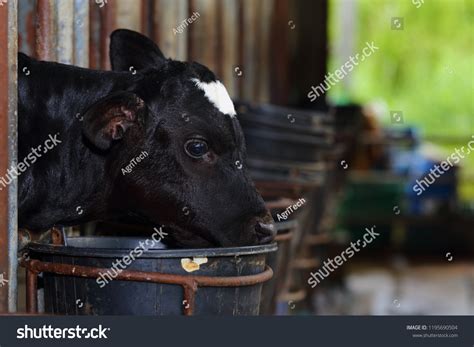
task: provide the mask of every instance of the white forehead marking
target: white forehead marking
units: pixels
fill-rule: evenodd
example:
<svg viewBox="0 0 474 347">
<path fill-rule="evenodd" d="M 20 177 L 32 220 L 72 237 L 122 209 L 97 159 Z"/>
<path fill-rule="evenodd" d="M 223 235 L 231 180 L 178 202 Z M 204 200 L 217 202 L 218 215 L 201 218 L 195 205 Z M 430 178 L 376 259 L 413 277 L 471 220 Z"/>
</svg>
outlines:
<svg viewBox="0 0 474 347">
<path fill-rule="evenodd" d="M 221 112 L 225 114 L 230 116 L 231 118 L 235 117 L 236 113 L 233 103 L 226 89 L 223 84 L 219 81 L 207 83 L 201 81 L 193 77 L 192 82 L 193 80 L 198 88 L 204 91 L 205 95 L 214 106 Z"/>
</svg>

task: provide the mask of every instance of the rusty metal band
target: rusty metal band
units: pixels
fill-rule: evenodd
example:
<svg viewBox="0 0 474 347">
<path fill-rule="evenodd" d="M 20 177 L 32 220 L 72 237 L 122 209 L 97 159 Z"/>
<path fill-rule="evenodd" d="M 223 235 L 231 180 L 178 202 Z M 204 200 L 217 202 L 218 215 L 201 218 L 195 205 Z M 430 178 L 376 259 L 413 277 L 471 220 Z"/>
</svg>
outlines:
<svg viewBox="0 0 474 347">
<path fill-rule="evenodd" d="M 184 291 L 184 298 L 185 302 L 184 311 L 184 315 L 192 315 L 194 310 L 195 295 L 199 287 L 236 287 L 253 285 L 267 281 L 273 276 L 273 270 L 267 265 L 265 270 L 259 274 L 242 276 L 222 277 L 169 274 L 153 272 L 148 272 L 124 270 L 117 275 L 115 279 L 117 280 L 171 284 L 183 286 Z M 36 287 L 37 282 L 36 275 L 42 272 L 53 273 L 61 275 L 90 278 L 98 278 L 101 273 L 107 272 L 107 268 L 99 268 L 69 264 L 62 264 L 23 259 L 20 264 L 27 269 L 27 311 L 30 313 L 37 311 Z"/>
</svg>

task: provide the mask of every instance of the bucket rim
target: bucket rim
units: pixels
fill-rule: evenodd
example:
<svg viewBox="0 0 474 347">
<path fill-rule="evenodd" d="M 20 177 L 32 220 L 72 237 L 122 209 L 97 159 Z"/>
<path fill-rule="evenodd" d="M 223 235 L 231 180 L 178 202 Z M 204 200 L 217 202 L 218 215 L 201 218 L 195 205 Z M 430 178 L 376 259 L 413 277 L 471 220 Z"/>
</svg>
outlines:
<svg viewBox="0 0 474 347">
<path fill-rule="evenodd" d="M 285 232 L 291 229 L 293 229 L 297 227 L 298 225 L 298 220 L 294 219 L 290 219 L 292 220 L 281 221 L 275 222 L 275 227 L 278 233 L 279 232 Z"/>
<path fill-rule="evenodd" d="M 147 238 L 127 237 L 93 236 L 87 237 L 69 237 L 67 246 L 61 245 L 43 244 L 35 242 L 28 244 L 27 249 L 32 252 L 45 254 L 81 257 L 94 257 L 105 258 L 124 257 L 134 251 L 139 245 L 139 241 L 145 241 Z M 150 248 L 143 250 L 143 254 L 136 258 L 180 258 L 213 257 L 230 257 L 271 253 L 276 251 L 278 247 L 276 241 L 270 244 L 250 246 L 232 247 L 207 248 L 185 249 Z M 121 239 L 131 242 L 136 241 L 135 247 L 116 247 L 112 248 L 87 246 L 89 247 L 72 246 L 71 243 L 73 244 L 80 240 L 86 243 L 90 243 L 98 239 L 101 241 L 114 241 Z"/>
</svg>

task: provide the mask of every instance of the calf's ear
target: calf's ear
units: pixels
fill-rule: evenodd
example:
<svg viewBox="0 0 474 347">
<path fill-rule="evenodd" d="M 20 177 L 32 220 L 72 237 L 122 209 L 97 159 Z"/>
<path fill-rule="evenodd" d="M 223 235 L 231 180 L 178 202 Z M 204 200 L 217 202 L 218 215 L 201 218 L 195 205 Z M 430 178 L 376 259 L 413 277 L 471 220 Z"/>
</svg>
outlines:
<svg viewBox="0 0 474 347">
<path fill-rule="evenodd" d="M 134 31 L 124 29 L 120 29 L 115 31 L 111 34 L 110 43 L 110 51 L 109 53 L 111 62 L 112 70 L 117 71 L 129 71 L 132 67 L 136 70 L 140 70 L 149 67 L 159 68 L 166 60 L 158 46 L 151 40 L 145 36 Z"/>
<path fill-rule="evenodd" d="M 119 92 L 108 96 L 94 103 L 83 115 L 83 123 L 82 132 L 86 139 L 101 150 L 105 150 L 109 149 L 114 141 L 120 140 L 124 136 L 128 129 L 134 126 L 143 126 L 145 121 L 146 111 L 146 106 L 144 101 L 135 94 L 131 92 Z"/>
</svg>

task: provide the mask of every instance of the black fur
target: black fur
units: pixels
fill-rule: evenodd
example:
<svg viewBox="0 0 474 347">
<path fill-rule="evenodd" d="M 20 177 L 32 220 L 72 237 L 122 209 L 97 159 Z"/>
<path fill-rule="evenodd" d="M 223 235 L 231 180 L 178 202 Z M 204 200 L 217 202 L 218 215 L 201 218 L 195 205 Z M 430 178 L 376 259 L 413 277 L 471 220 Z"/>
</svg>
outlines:
<svg viewBox="0 0 474 347">
<path fill-rule="evenodd" d="M 73 225 L 94 220 L 107 220 L 125 216 L 134 216 L 153 227 L 163 223 L 171 228 L 168 241 L 174 245 L 191 247 L 248 245 L 260 242 L 255 230 L 256 221 L 269 218 L 261 198 L 244 168 L 239 170 L 234 163 L 245 159 L 245 148 L 241 129 L 237 120 L 219 112 L 190 79 L 197 78 L 206 82 L 215 80 L 214 74 L 201 64 L 166 60 L 156 45 L 144 36 L 127 30 L 118 30 L 111 36 L 111 61 L 115 71 L 98 71 L 49 62 L 38 61 L 19 53 L 19 162 L 28 156 L 32 148 L 42 144 L 50 134 L 56 134 L 61 143 L 40 157 L 19 178 L 19 226 L 33 230 L 44 230 L 56 225 Z M 208 140 L 211 151 L 205 159 L 191 159 L 182 148 L 186 140 L 197 135 Z M 131 173 L 124 175 L 121 169 L 144 150 L 150 155 L 138 164 Z"/>
</svg>

